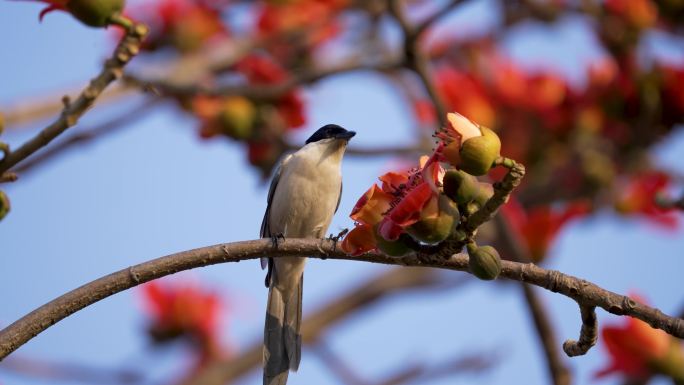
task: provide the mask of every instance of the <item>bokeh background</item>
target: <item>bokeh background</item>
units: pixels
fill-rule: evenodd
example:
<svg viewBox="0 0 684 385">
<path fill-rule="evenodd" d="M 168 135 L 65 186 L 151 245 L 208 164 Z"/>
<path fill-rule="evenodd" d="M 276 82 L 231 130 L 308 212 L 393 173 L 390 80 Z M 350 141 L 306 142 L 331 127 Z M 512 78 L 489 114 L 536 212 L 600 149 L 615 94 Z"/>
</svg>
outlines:
<svg viewBox="0 0 684 385">
<path fill-rule="evenodd" d="M 5 325 L 56 296 L 107 273 L 166 254 L 212 244 L 257 238 L 269 185 L 246 161 L 241 144 L 222 138 L 206 140 L 197 137 L 197 121 L 167 100 L 142 110 L 126 127 L 88 142 L 30 170 L 18 182 L 2 186 L 12 201 L 12 213 L 0 223 L 0 325 Z M 460 273 L 447 273 L 463 283 L 450 288 L 419 291 L 391 296 L 353 315 L 326 331 L 324 338 L 330 349 L 367 381 L 379 380 L 411 363 L 435 365 L 450 358 L 474 355 L 487 358 L 493 364 L 484 371 L 458 373 L 441 379 L 416 382 L 435 384 L 473 383 L 494 384 L 510 383 L 549 384 L 545 362 L 519 286 L 508 282 L 482 282 Z M 684 251 L 684 228 L 664 229 L 642 219 L 620 216 L 606 208 L 564 226 L 551 248 L 544 266 L 587 279 L 617 293 L 638 292 L 667 314 L 678 314 L 684 306 L 681 288 Z M 41 24 L 36 18 L 42 4 L 5 0 L 0 5 L 0 110 L 9 110 L 23 104 L 42 101 L 80 87 L 97 72 L 116 42 L 110 31 L 86 28 L 64 13 L 49 14 Z M 146 337 L 147 315 L 140 289 L 133 289 L 102 301 L 62 321 L 16 351 L 16 358 L 62 364 L 76 364 L 99 370 L 127 370 L 143 373 L 148 384 L 168 384 L 185 375 L 193 364 L 191 349 L 181 343 L 157 347 Z M 336 75 L 305 88 L 306 124 L 288 137 L 291 143 L 301 143 L 319 126 L 333 122 L 358 132 L 352 145 L 368 149 L 380 145 L 409 145 L 415 141 L 415 116 L 392 84 L 380 75 L 365 72 Z M 166 280 L 191 281 L 215 291 L 222 298 L 221 339 L 233 355 L 261 339 L 267 290 L 263 286 L 263 274 L 256 261 L 208 267 L 178 274 Z M 583 17 L 569 15 L 554 24 L 524 23 L 509 31 L 500 48 L 516 61 L 527 68 L 553 68 L 574 83 L 587 82 L 581 66 L 601 55 Z M 304 312 L 308 314 L 357 284 L 388 268 L 362 263 L 310 260 L 306 272 Z M 348 157 L 343 166 L 345 186 L 341 204 L 329 232 L 336 232 L 353 224 L 347 216 L 357 199 L 380 174 L 399 165 L 394 156 Z M 461 34 L 480 33 L 498 22 L 495 1 L 467 1 L 437 26 Z M 577 336 L 581 321 L 574 301 L 545 291 L 541 296 L 557 329 L 558 343 Z M 602 342 L 587 355 L 567 360 L 578 384 L 619 384 L 619 376 L 596 380 L 592 375 L 608 361 Z M 684 132 L 675 130 L 649 150 L 656 165 L 683 175 Z M 312 347 L 305 347 L 301 370 L 290 377 L 291 384 L 335 384 L 344 382 L 330 373 Z M 96 105 L 73 130 L 86 129 L 141 104 L 143 96 L 133 94 L 116 103 Z M 10 360 L 0 366 L 0 384 L 57 384 L 56 379 L 17 369 Z M 684 63 L 684 42 L 679 38 L 652 35 L 648 42 L 649 49 L 675 62 Z M 50 121 L 50 117 L 8 127 L 2 139 L 16 146 Z M 257 384 L 262 381 L 257 368 L 236 384 Z M 599 310 L 599 323 L 618 323 L 620 318 Z M 400 35 L 397 26 L 384 25 L 389 38 Z M 82 381 L 58 380 L 65 385 Z"/>
</svg>

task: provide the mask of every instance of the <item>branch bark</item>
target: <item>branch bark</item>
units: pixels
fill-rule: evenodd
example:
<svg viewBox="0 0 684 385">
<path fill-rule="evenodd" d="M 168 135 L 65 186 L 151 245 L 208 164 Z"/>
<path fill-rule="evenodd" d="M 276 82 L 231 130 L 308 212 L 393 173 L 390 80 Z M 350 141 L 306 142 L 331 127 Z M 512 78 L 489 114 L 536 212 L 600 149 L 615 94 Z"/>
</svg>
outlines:
<svg viewBox="0 0 684 385">
<path fill-rule="evenodd" d="M 92 80 L 75 101 L 71 101 L 68 97 L 64 97 L 62 113 L 58 119 L 20 147 L 6 155 L 0 162 L 0 175 L 9 170 L 14 166 L 50 142 L 69 128 L 75 125 L 83 114 L 92 106 L 107 86 L 123 75 L 123 68 L 139 51 L 143 38 L 148 32 L 147 27 L 141 24 L 134 24 L 126 29 L 126 33 L 116 48 L 111 58 L 106 61 L 101 72 Z"/>
<path fill-rule="evenodd" d="M 109 296 L 152 280 L 184 270 L 221 263 L 233 262 L 264 257 L 308 256 L 314 258 L 359 261 L 392 265 L 429 267 L 468 272 L 468 256 L 463 254 L 456 254 L 446 258 L 433 258 L 429 256 L 412 254 L 401 257 L 392 257 L 381 254 L 371 253 L 358 256 L 350 256 L 338 249 L 336 243 L 330 240 L 306 239 L 287 239 L 274 248 L 270 239 L 261 239 L 215 245 L 177 253 L 132 266 L 95 280 L 67 293 L 40 307 L 0 331 L 0 359 L 4 358 L 35 336 L 66 317 Z M 684 338 L 684 320 L 664 314 L 659 310 L 637 302 L 630 298 L 604 289 L 593 283 L 557 271 L 544 269 L 535 265 L 502 260 L 502 271 L 500 277 L 535 285 L 571 298 L 581 306 L 598 307 L 617 315 L 628 315 L 639 319 L 678 338 Z"/>
</svg>

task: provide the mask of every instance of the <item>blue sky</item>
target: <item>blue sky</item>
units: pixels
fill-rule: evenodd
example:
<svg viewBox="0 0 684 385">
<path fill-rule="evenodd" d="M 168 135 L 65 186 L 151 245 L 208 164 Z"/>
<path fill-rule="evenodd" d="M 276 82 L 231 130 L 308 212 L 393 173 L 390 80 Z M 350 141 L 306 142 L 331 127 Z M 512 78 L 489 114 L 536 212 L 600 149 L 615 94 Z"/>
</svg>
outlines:
<svg viewBox="0 0 684 385">
<path fill-rule="evenodd" d="M 2 185 L 12 200 L 13 211 L 0 225 L 0 324 L 7 324 L 41 304 L 92 279 L 127 266 L 173 252 L 216 243 L 257 238 L 267 187 L 246 164 L 240 147 L 223 140 L 200 141 L 194 132 L 194 121 L 168 105 L 162 105 L 126 129 L 69 153 L 11 185 Z M 394 297 L 328 331 L 329 344 L 367 379 L 378 379 L 409 361 L 437 362 L 457 354 L 478 351 L 497 354 L 502 359 L 492 372 L 477 378 L 467 376 L 431 382 L 436 385 L 477 381 L 484 384 L 510 383 L 511 379 L 533 385 L 546 383 L 545 366 L 518 286 L 511 283 L 469 281 L 468 285 L 442 292 L 419 293 Z M 602 213 L 568 227 L 558 239 L 547 267 L 588 279 L 621 294 L 636 288 L 665 312 L 676 313 L 684 306 L 684 297 L 678 288 L 683 267 L 684 231 L 668 233 L 636 221 L 619 220 L 610 213 Z M 39 25 L 37 4 L 1 1 L 0 16 L 0 111 L 20 102 L 84 84 L 95 72 L 112 45 L 105 31 L 84 28 L 65 14 L 52 13 Z M 144 321 L 135 289 L 109 298 L 61 322 L 21 348 L 18 355 L 110 367 L 131 366 L 164 380 L 183 370 L 180 350 L 152 354 L 143 334 Z M 308 91 L 309 122 L 296 139 L 301 141 L 320 125 L 333 122 L 357 131 L 356 145 L 410 143 L 412 123 L 410 114 L 391 85 L 371 74 L 353 74 L 322 81 Z M 261 338 L 266 292 L 258 262 L 208 267 L 180 275 L 203 281 L 225 293 L 231 302 L 224 337 L 238 349 Z M 574 19 L 552 30 L 521 30 L 507 42 L 507 51 L 529 65 L 563 64 L 562 70 L 575 77 L 567 59 L 585 60 L 596 52 L 582 48 L 583 39 Z M 331 297 L 385 268 L 368 264 L 314 260 L 307 265 L 304 310 L 309 313 Z M 352 225 L 347 215 L 357 198 L 392 162 L 391 158 L 349 159 L 344 163 L 345 191 L 330 232 Z M 580 322 L 575 302 L 545 291 L 542 298 L 552 311 L 560 344 L 567 338 L 577 338 Z M 336 384 L 316 357 L 305 349 L 301 371 L 291 377 L 291 384 Z M 601 345 L 584 356 L 568 361 L 580 385 L 592 383 L 591 375 L 606 359 Z M 684 173 L 678 154 L 684 153 L 684 136 L 681 131 L 658 147 L 654 155 L 665 166 Z M 95 107 L 75 130 L 91 126 L 117 110 Z M 3 139 L 17 145 L 40 125 L 10 129 Z M 2 385 L 49 383 L 0 371 Z M 485 17 L 484 11 L 476 7 L 455 18 Z M 599 311 L 599 321 L 619 322 L 619 318 Z M 256 372 L 240 384 L 261 383 Z M 568 49 L 560 49 L 554 38 L 566 39 Z"/>
</svg>

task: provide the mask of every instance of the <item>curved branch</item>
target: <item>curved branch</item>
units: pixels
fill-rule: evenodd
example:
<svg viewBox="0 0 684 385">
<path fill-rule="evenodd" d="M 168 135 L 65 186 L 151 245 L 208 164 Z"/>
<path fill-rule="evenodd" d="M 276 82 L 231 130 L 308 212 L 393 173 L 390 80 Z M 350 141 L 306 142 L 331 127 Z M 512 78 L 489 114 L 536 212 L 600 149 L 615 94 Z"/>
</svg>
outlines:
<svg viewBox="0 0 684 385">
<path fill-rule="evenodd" d="M 63 108 L 60 117 L 54 122 L 42 130 L 34 137 L 15 150 L 6 155 L 0 162 L 0 174 L 2 174 L 50 142 L 69 128 L 75 125 L 83 114 L 92 106 L 108 85 L 122 76 L 124 67 L 139 51 L 144 37 L 148 32 L 147 27 L 141 24 L 135 24 L 126 29 L 126 33 L 116 48 L 111 58 L 106 61 L 102 70 L 89 84 L 82 92 L 74 102 L 67 97 L 63 98 Z"/>
<path fill-rule="evenodd" d="M 350 256 L 338 249 L 336 243 L 330 240 L 306 239 L 288 239 L 279 243 L 277 249 L 273 247 L 270 239 L 262 239 L 214 245 L 177 253 L 132 266 L 95 280 L 67 293 L 40 307 L 0 331 L 0 359 L 4 358 L 35 336 L 66 317 L 105 298 L 148 281 L 181 271 L 220 263 L 233 262 L 264 257 L 306 256 L 324 259 L 351 260 L 394 265 L 430 267 L 468 272 L 468 256 L 463 254 L 455 254 L 448 258 L 432 258 L 428 256 L 411 254 L 403 257 L 392 257 L 375 253 L 358 256 Z M 590 282 L 553 270 L 547 270 L 534 265 L 502 260 L 502 271 L 500 277 L 536 285 L 548 290 L 562 294 L 574 300 L 581 306 L 600 307 L 613 314 L 633 316 L 678 338 L 684 338 L 684 320 L 666 315 L 659 310 L 637 302 L 630 298 L 604 289 Z"/>
<path fill-rule="evenodd" d="M 598 323 L 594 307 L 580 305 L 580 309 L 582 322 L 582 326 L 580 332 L 579 340 L 568 340 L 564 342 L 563 349 L 568 356 L 572 357 L 586 354 L 589 350 L 592 347 L 596 344 L 598 337 Z"/>
</svg>

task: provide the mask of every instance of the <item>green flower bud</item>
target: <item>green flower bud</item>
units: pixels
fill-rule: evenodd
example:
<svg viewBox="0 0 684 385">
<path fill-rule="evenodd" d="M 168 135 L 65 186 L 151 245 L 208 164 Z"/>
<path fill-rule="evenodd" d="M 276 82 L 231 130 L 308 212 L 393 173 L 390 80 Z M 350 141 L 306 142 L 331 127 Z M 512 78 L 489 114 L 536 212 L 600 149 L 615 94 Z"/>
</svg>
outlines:
<svg viewBox="0 0 684 385">
<path fill-rule="evenodd" d="M 419 242 L 434 244 L 438 243 L 446 239 L 452 232 L 455 227 L 458 223 L 459 213 L 455 203 L 444 195 L 440 194 L 432 199 L 421 212 L 421 219 L 414 224 L 406 228 L 406 232 Z"/>
<path fill-rule="evenodd" d="M 125 4 L 125 0 L 71 0 L 67 2 L 66 6 L 69 12 L 77 19 L 88 26 L 97 27 L 103 27 L 109 25 L 112 16 L 122 11 Z"/>
<path fill-rule="evenodd" d="M 474 137 L 465 140 L 460 151 L 460 161 L 459 168 L 470 174 L 475 176 L 484 175 L 489 171 L 493 163 L 500 155 L 501 143 L 499 137 L 492 131 L 488 128 L 484 127 L 480 127 L 483 136 Z"/>
<path fill-rule="evenodd" d="M 472 243 L 467 245 L 467 249 L 469 256 L 469 267 L 471 272 L 477 277 L 483 280 L 492 280 L 498 277 L 501 271 L 501 262 L 499 254 L 496 249 L 491 246 L 485 246 L 479 247 Z"/>
<path fill-rule="evenodd" d="M 6 194 L 2 191 L 0 191 L 0 220 L 2 220 L 7 214 L 10 210 L 10 202 Z"/>
<path fill-rule="evenodd" d="M 472 176 L 460 170 L 450 170 L 445 173 L 443 180 L 443 189 L 445 194 L 455 202 L 460 205 L 466 204 L 475 198 L 478 191 L 478 181 Z"/>
</svg>

